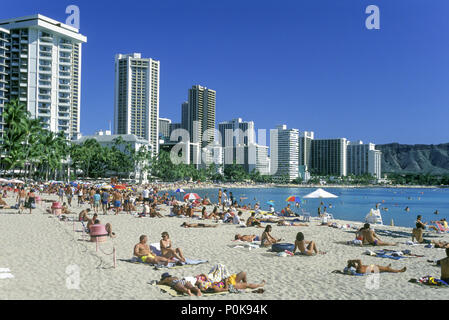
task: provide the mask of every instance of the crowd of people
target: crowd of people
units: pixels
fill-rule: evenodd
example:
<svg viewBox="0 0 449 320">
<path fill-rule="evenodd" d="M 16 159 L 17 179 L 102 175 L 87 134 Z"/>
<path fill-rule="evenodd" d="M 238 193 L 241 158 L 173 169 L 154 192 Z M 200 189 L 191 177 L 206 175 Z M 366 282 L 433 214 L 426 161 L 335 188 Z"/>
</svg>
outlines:
<svg viewBox="0 0 449 320">
<path fill-rule="evenodd" d="M 90 233 L 92 226 L 102 224 L 98 215 L 118 215 L 122 213 L 140 217 L 165 218 L 158 206 L 165 205 L 170 208 L 170 216 L 192 218 L 215 222 L 211 224 L 183 222 L 181 228 L 217 228 L 221 223 L 251 228 L 260 228 L 265 230 L 259 235 L 235 235 L 235 240 L 250 242 L 260 241 L 261 247 L 268 248 L 286 240 L 272 235 L 274 225 L 278 227 L 309 227 L 310 224 L 296 220 L 288 220 L 289 217 L 297 217 L 289 204 L 282 210 L 281 215 L 276 215 L 272 205 L 268 213 L 262 213 L 260 204 L 243 204 L 241 197 L 239 202 L 234 195 L 226 190 L 219 189 L 217 194 L 218 202 L 214 204 L 208 197 L 193 201 L 177 199 L 176 195 L 171 195 L 155 186 L 143 186 L 142 190 L 128 186 L 119 188 L 91 185 L 38 184 L 26 186 L 3 186 L 0 196 L 0 207 L 6 208 L 7 204 L 3 199 L 12 194 L 16 203 L 15 207 L 21 214 L 28 208 L 30 215 L 43 195 L 56 195 L 62 205 L 62 214 L 69 214 L 87 203 L 89 208 L 83 209 L 78 215 L 78 220 L 85 223 L 86 232 Z M 258 284 L 249 284 L 246 279 L 246 273 L 242 272 L 215 283 L 210 281 L 203 275 L 180 279 L 167 274 L 162 275 L 160 283 L 165 284 L 182 293 L 200 295 L 205 292 L 219 292 L 229 290 L 229 288 L 242 289 L 263 287 L 265 282 Z M 183 250 L 174 247 L 168 233 L 163 231 L 160 243 L 160 253 L 154 252 L 148 244 L 148 237 L 142 234 L 132 253 L 140 262 L 157 265 L 167 265 L 171 263 L 181 264 L 186 261 Z M 381 240 L 369 223 L 356 231 L 356 239 L 361 245 L 384 246 L 396 246 L 397 244 Z M 319 250 L 316 242 L 310 239 L 306 240 L 303 232 L 298 232 L 294 241 L 293 255 L 297 252 L 302 255 L 313 256 L 326 253 Z M 449 256 L 449 243 L 441 241 L 428 241 L 422 238 L 424 230 L 434 229 L 438 231 L 437 227 L 423 222 L 422 217 L 418 216 L 411 240 L 421 243 L 429 242 L 437 248 L 445 248 Z M 359 260 L 349 260 L 347 267 L 354 269 L 358 273 L 365 273 L 368 267 Z M 442 279 L 449 279 L 447 258 L 440 261 L 442 268 Z M 378 272 L 405 272 L 406 268 L 396 270 L 390 267 L 376 266 Z M 105 228 L 109 237 L 115 237 L 111 223 L 106 223 Z M 327 217 L 327 207 L 318 211 L 318 217 Z M 438 222 L 445 228 L 449 228 L 445 218 Z M 244 219 L 244 213 L 249 214 L 248 219 Z M 51 207 L 45 211 L 52 214 Z M 72 200 L 76 196 L 76 203 Z M 328 222 L 322 223 L 331 226 Z"/>
</svg>

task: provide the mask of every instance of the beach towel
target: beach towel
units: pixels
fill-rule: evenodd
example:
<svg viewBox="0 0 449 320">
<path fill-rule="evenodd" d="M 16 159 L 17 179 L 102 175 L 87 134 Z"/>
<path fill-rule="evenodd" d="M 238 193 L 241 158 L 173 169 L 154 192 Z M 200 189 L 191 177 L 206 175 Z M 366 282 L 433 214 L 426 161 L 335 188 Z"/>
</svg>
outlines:
<svg viewBox="0 0 449 320">
<path fill-rule="evenodd" d="M 208 280 L 212 282 L 219 282 L 230 277 L 231 275 L 226 266 L 221 264 L 218 264 L 211 268 L 211 269 L 207 275 Z"/>
<path fill-rule="evenodd" d="M 402 256 L 396 252 L 393 256 L 393 254 L 388 255 L 385 251 L 378 251 L 374 252 L 376 253 L 375 257 L 386 258 L 392 259 L 395 260 L 399 260 L 407 257 Z"/>
<path fill-rule="evenodd" d="M 336 270 L 331 273 L 340 274 L 354 276 L 364 276 L 368 275 L 366 274 L 357 273 L 355 268 L 353 267 L 350 268 L 346 267 L 343 271 L 340 270 Z"/>
<path fill-rule="evenodd" d="M 8 268 L 0 268 L 0 273 L 9 273 L 10 271 L 10 269 Z"/>
<path fill-rule="evenodd" d="M 184 263 L 176 262 L 172 263 L 168 263 L 168 265 L 167 266 L 163 265 L 158 265 L 146 263 L 143 263 L 139 258 L 135 257 L 134 257 L 130 259 L 122 259 L 118 260 L 121 261 L 136 264 L 143 264 L 151 266 L 153 266 L 156 270 L 164 268 L 174 269 L 181 268 L 188 266 L 190 266 L 208 263 L 208 261 L 206 260 L 195 260 L 186 258 L 186 262 Z"/>
<path fill-rule="evenodd" d="M 413 283 L 420 284 L 428 286 L 439 287 L 449 287 L 449 284 L 442 280 L 431 276 L 426 276 L 418 279 L 411 279 L 407 282 Z"/>
<path fill-rule="evenodd" d="M 346 244 L 349 245 L 356 245 L 360 246 L 362 245 L 362 241 L 360 240 L 350 240 L 352 241 L 347 241 Z"/>
<path fill-rule="evenodd" d="M 173 297 L 182 297 L 187 295 L 179 293 L 177 291 L 173 289 L 169 286 L 163 285 L 158 285 L 156 280 L 152 282 L 150 282 L 150 284 L 157 287 L 163 292 L 167 293 Z M 209 293 L 202 293 L 202 296 L 207 296 L 226 295 L 232 293 L 230 292 L 222 292 L 214 293 L 216 292 L 213 292 Z M 251 292 L 250 288 L 245 290 L 242 291 L 244 292 Z M 239 290 L 240 292 L 243 290 Z"/>
</svg>

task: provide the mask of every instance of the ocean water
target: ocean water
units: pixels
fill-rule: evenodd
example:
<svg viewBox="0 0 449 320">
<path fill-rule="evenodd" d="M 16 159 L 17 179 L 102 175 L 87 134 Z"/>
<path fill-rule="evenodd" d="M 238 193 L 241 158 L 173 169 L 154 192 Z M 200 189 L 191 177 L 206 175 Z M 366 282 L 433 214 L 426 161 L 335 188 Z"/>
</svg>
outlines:
<svg viewBox="0 0 449 320">
<path fill-rule="evenodd" d="M 414 227 L 417 215 L 422 215 L 424 223 L 449 217 L 449 189 L 381 188 L 325 188 L 323 189 L 338 196 L 336 199 L 302 199 L 306 195 L 316 190 L 315 189 L 305 188 L 268 188 L 240 189 L 236 188 L 226 190 L 233 193 L 235 200 L 241 203 L 254 205 L 257 201 L 261 204 L 262 210 L 269 210 L 269 205 L 265 202 L 274 201 L 276 211 L 281 211 L 287 204 L 286 199 L 292 195 L 301 198 L 301 207 L 313 216 L 317 216 L 319 206 L 322 201 L 327 208 L 327 212 L 333 214 L 334 218 L 338 219 L 364 222 L 366 216 L 371 208 L 375 208 L 376 203 L 381 203 L 381 211 L 384 224 L 389 225 L 393 219 L 395 226 Z M 184 190 L 188 192 L 194 192 L 202 197 L 207 196 L 214 202 L 218 202 L 218 189 L 204 189 L 202 190 Z M 436 210 L 440 211 L 438 215 L 433 214 Z M 291 208 L 295 211 L 293 202 Z M 240 202 L 241 197 L 246 198 Z M 178 200 L 181 195 L 177 194 Z M 387 207 L 388 211 L 382 210 Z M 405 208 L 409 208 L 408 213 Z"/>
</svg>

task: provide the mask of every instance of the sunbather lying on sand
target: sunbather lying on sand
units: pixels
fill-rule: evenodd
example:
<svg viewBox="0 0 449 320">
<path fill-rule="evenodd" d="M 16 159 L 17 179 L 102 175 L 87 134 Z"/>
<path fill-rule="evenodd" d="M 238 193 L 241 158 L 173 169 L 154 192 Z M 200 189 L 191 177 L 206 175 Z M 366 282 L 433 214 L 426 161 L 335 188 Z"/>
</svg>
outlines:
<svg viewBox="0 0 449 320">
<path fill-rule="evenodd" d="M 190 296 L 194 296 L 193 292 L 197 296 L 202 296 L 201 290 L 197 287 L 195 285 L 196 282 L 196 278 L 186 278 L 180 279 L 176 277 L 174 277 L 167 273 L 165 273 L 161 276 L 161 280 L 157 283 L 160 285 L 165 285 L 169 286 L 176 291 L 180 293 L 189 295 Z"/>
<path fill-rule="evenodd" d="M 242 235 L 238 234 L 235 236 L 235 240 L 239 240 L 245 242 L 249 242 L 258 241 L 255 239 L 258 239 L 258 236 L 254 235 Z"/>
<path fill-rule="evenodd" d="M 218 225 L 214 225 L 200 224 L 190 224 L 186 222 L 184 222 L 181 226 L 181 227 L 188 228 L 214 228 L 218 227 Z"/>
<path fill-rule="evenodd" d="M 277 223 L 278 226 L 303 226 L 307 227 L 310 225 L 306 224 L 294 222 L 291 222 L 283 220 L 282 220 Z"/>
<path fill-rule="evenodd" d="M 153 253 L 147 243 L 148 239 L 147 236 L 143 235 L 140 238 L 140 242 L 135 246 L 134 251 L 134 256 L 136 256 L 140 261 L 144 263 L 155 264 L 161 264 L 168 265 L 169 262 L 173 262 L 173 260 L 164 257 L 160 257 Z"/>
<path fill-rule="evenodd" d="M 303 232 L 299 232 L 296 237 L 295 243 L 295 247 L 293 253 L 294 254 L 298 250 L 303 254 L 308 256 L 312 256 L 318 254 L 327 254 L 324 252 L 322 252 L 318 250 L 316 245 L 314 241 L 305 241 Z"/>
<path fill-rule="evenodd" d="M 360 230 L 361 237 L 363 238 L 363 244 L 370 244 L 376 246 L 395 246 L 398 244 L 396 243 L 389 243 L 381 241 L 379 237 L 375 234 L 375 232 L 368 227 L 368 229 L 366 229 Z"/>
<path fill-rule="evenodd" d="M 391 268 L 391 264 L 385 267 L 384 266 L 374 265 L 363 265 L 361 260 L 349 260 L 347 265 L 348 269 L 352 267 L 356 269 L 356 272 L 360 274 L 365 274 L 368 270 L 371 273 L 379 272 L 380 273 L 400 273 L 404 272 L 408 269 L 405 267 L 399 270 L 393 269 Z"/>
<path fill-rule="evenodd" d="M 433 241 L 430 243 L 434 244 L 434 247 L 437 248 L 449 249 L 449 243 L 445 241 Z"/>
<path fill-rule="evenodd" d="M 229 291 L 231 285 L 236 289 L 240 290 L 251 289 L 255 289 L 264 287 L 267 281 L 263 280 L 260 284 L 252 284 L 247 282 L 247 276 L 246 272 L 241 272 L 238 274 L 234 274 L 227 278 L 222 280 L 221 282 L 215 282 L 213 283 L 207 280 L 207 276 L 203 275 L 197 277 L 197 284 L 201 291 L 206 292 L 212 291 L 213 292 L 224 292 Z"/>
</svg>

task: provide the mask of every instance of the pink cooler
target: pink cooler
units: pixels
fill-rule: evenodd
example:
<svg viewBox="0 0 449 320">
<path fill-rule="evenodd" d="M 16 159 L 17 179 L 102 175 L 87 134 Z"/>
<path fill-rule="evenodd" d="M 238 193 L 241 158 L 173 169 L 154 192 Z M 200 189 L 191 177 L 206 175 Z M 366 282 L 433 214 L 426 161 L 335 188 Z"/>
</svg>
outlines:
<svg viewBox="0 0 449 320">
<path fill-rule="evenodd" d="M 108 233 L 107 233 L 105 225 L 98 224 L 96 225 L 92 225 L 89 227 L 91 239 L 89 240 L 92 242 L 97 242 L 95 241 L 101 242 L 105 242 L 107 241 Z"/>
</svg>

